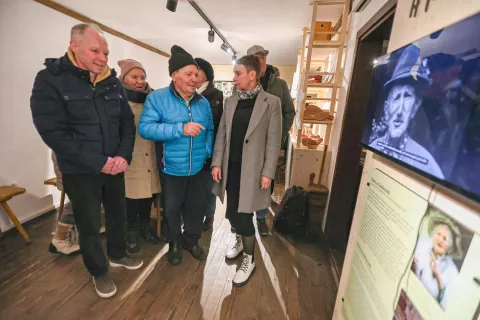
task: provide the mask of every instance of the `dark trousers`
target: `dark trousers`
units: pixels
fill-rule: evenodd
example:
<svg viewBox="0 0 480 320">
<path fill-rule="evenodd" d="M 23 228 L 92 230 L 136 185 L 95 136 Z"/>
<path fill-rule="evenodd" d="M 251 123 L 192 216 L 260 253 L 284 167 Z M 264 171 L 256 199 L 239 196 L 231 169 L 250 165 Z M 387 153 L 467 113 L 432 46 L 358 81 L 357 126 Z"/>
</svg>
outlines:
<svg viewBox="0 0 480 320">
<path fill-rule="evenodd" d="M 151 198 L 137 199 L 126 198 L 127 218 L 128 225 L 133 226 L 139 221 L 141 223 L 149 223 L 150 219 L 151 210 L 153 201 L 153 197 L 149 197 Z"/>
<path fill-rule="evenodd" d="M 81 250 L 84 264 L 92 276 L 96 276 L 105 275 L 108 271 L 108 263 L 102 248 L 99 233 L 101 222 L 100 214 L 102 202 L 105 211 L 107 249 L 107 254 L 110 258 L 117 259 L 123 258 L 126 254 L 126 221 L 125 190 L 124 173 L 113 176 L 102 174 L 98 175 L 78 174 L 64 174 L 63 177 L 64 188 L 72 204 L 74 217 L 79 234 L 79 243 Z"/>
<path fill-rule="evenodd" d="M 169 243 L 182 240 L 185 245 L 191 248 L 196 244 L 200 238 L 204 215 L 206 202 L 205 191 L 205 174 L 201 172 L 193 176 L 173 176 L 162 173 L 161 178 L 164 206 L 166 225 L 166 241 Z M 179 239 L 182 234 L 181 225 L 181 217 L 183 218 L 184 228 L 183 239 Z"/>
<path fill-rule="evenodd" d="M 226 188 L 227 196 L 227 211 L 226 215 L 230 222 L 233 228 L 235 228 L 237 234 L 247 237 L 253 236 L 255 233 L 255 229 L 253 223 L 253 213 L 244 213 L 238 212 L 239 202 L 240 189 L 241 171 L 241 162 L 229 162 L 228 175 Z"/>
</svg>

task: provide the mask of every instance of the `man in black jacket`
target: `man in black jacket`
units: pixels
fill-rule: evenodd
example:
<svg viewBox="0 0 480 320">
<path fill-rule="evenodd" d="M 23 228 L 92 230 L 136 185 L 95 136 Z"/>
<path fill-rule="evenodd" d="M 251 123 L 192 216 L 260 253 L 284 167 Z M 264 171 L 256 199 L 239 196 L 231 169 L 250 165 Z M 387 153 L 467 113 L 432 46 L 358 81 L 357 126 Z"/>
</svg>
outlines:
<svg viewBox="0 0 480 320">
<path fill-rule="evenodd" d="M 269 51 L 258 45 L 254 45 L 247 50 L 247 54 L 254 54 L 259 60 L 261 64 L 261 73 L 262 71 L 260 82 L 265 91 L 280 98 L 282 109 L 282 135 L 281 146 L 283 147 L 287 141 L 288 133 L 293 123 L 295 115 L 295 110 L 292 98 L 286 81 L 278 77 L 273 66 L 267 64 L 267 56 Z M 269 230 L 266 224 L 266 217 L 268 212 L 268 208 L 256 212 L 258 230 L 261 235 L 269 235 Z M 274 182 L 272 181 L 271 187 L 273 194 Z"/>
<path fill-rule="evenodd" d="M 72 27 L 70 45 L 66 54 L 58 59 L 46 59 L 45 68 L 36 75 L 31 98 L 31 109 L 34 123 L 43 141 L 55 152 L 63 178 L 64 188 L 72 204 L 74 216 L 79 234 L 79 243 L 84 263 L 91 275 L 98 295 L 103 298 L 112 297 L 116 292 L 116 286 L 108 277 L 108 263 L 102 249 L 99 236 L 101 203 L 104 205 L 106 217 L 107 254 L 110 259 L 109 264 L 113 267 L 124 267 L 131 270 L 140 268 L 144 262 L 130 258 L 126 254 L 126 220 L 124 172 L 132 157 L 135 135 L 135 126 L 132 112 L 122 85 L 116 77 L 116 73 L 108 67 L 108 44 L 98 26 L 91 24 L 80 24 Z"/>
<path fill-rule="evenodd" d="M 223 92 L 214 87 L 213 81 L 214 79 L 214 71 L 212 65 L 207 61 L 200 58 L 195 59 L 199 67 L 199 71 L 197 79 L 197 92 L 203 95 L 210 103 L 214 125 L 214 144 L 220 122 L 223 112 Z M 205 164 L 204 171 L 207 176 L 206 178 L 208 182 L 206 186 L 207 190 L 207 203 L 203 228 L 204 230 L 208 230 L 213 227 L 214 217 L 216 206 L 216 196 L 211 192 L 213 181 L 211 174 L 211 158 L 208 158 Z"/>
</svg>

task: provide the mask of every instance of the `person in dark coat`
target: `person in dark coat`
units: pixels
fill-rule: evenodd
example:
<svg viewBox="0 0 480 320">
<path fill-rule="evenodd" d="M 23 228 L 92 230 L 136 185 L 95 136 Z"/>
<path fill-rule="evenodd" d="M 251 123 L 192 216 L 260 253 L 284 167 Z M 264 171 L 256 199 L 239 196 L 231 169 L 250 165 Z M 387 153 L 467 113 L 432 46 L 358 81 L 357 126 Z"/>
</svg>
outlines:
<svg viewBox="0 0 480 320">
<path fill-rule="evenodd" d="M 220 90 L 214 87 L 214 70 L 211 64 L 207 61 L 201 58 L 194 58 L 199 68 L 197 80 L 197 92 L 205 97 L 209 101 L 214 124 L 214 145 L 216 136 L 223 112 L 223 92 Z M 216 210 L 216 196 L 211 191 L 213 184 L 213 180 L 210 172 L 211 162 L 211 157 L 205 162 L 204 172 L 206 176 L 207 199 L 207 203 L 205 211 L 205 218 L 203 226 L 203 230 L 210 230 L 213 226 L 215 210 Z"/>
<path fill-rule="evenodd" d="M 140 268 L 144 262 L 126 256 L 126 217 L 124 172 L 132 158 L 135 136 L 134 117 L 121 82 L 116 77 L 116 72 L 107 66 L 109 49 L 108 44 L 100 28 L 93 24 L 80 24 L 72 27 L 70 45 L 67 53 L 59 59 L 46 59 L 46 68 L 37 74 L 33 87 L 30 103 L 34 124 L 44 142 L 55 152 L 63 180 L 64 188 L 72 204 L 74 217 L 79 234 L 79 243 L 84 263 L 91 275 L 98 295 L 104 299 L 113 296 L 117 290 L 115 284 L 107 277 L 108 267 L 124 267 L 131 270 Z M 102 248 L 99 235 L 101 221 L 100 216 L 102 202 L 104 206 L 107 222 L 106 229 L 108 263 Z"/>
</svg>

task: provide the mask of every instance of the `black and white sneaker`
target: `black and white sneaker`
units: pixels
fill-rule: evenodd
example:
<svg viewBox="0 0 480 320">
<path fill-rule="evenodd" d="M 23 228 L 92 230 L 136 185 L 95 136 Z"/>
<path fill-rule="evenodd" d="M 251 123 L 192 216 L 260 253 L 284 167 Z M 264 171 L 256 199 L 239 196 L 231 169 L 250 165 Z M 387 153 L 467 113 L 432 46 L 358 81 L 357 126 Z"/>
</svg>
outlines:
<svg viewBox="0 0 480 320">
<path fill-rule="evenodd" d="M 123 267 L 129 270 L 135 270 L 141 268 L 143 264 L 143 261 L 138 259 L 134 259 L 130 257 L 126 256 L 120 259 L 110 259 L 109 263 L 111 267 Z"/>
<path fill-rule="evenodd" d="M 226 254 L 226 258 L 229 259 L 234 259 L 238 257 L 243 251 L 244 249 L 242 238 L 242 236 L 238 235 L 236 235 L 236 241 L 233 247 L 227 250 Z"/>
<path fill-rule="evenodd" d="M 111 279 L 109 279 L 107 275 L 103 275 L 105 276 L 93 276 L 93 281 L 97 294 L 102 298 L 109 298 L 115 295 L 117 291 L 117 289 L 114 283 Z"/>
<path fill-rule="evenodd" d="M 243 260 L 241 265 L 239 269 L 236 273 L 232 281 L 234 286 L 239 287 L 243 286 L 244 285 L 248 282 L 250 277 L 254 271 L 255 269 L 255 263 L 253 259 L 253 255 L 249 255 L 245 253 L 244 252 Z"/>
</svg>

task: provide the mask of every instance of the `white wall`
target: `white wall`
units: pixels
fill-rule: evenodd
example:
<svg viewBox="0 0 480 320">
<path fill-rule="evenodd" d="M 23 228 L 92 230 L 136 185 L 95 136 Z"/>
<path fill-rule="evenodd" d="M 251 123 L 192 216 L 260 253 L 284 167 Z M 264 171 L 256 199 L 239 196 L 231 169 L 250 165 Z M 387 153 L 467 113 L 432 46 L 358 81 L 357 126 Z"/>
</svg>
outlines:
<svg viewBox="0 0 480 320">
<path fill-rule="evenodd" d="M 360 12 L 353 12 L 350 16 L 350 21 L 348 37 L 346 47 L 344 53 L 344 70 L 343 83 L 339 95 L 339 99 L 337 107 L 337 112 L 332 131 L 332 134 L 329 147 L 332 153 L 331 161 L 329 167 L 327 185 L 330 190 L 331 188 L 333 180 L 338 149 L 341 133 L 346 101 L 346 97 L 352 76 L 353 68 L 355 57 L 356 41 L 358 32 L 387 2 L 387 0 L 371 0 L 370 2 L 364 10 Z M 324 214 L 323 229 L 324 230 L 328 214 L 328 210 Z"/>
<path fill-rule="evenodd" d="M 0 0 L 0 38 L 2 42 L 0 49 L 0 113 L 0 186 L 15 183 L 27 189 L 27 193 L 8 202 L 21 222 L 26 221 L 53 208 L 59 201 L 59 193 L 52 187 L 43 186 L 43 181 L 54 176 L 49 150 L 42 141 L 32 123 L 29 101 L 35 75 L 43 66 L 44 59 L 48 57 L 61 57 L 68 47 L 70 28 L 80 22 L 30 0 Z M 155 88 L 168 85 L 169 81 L 168 68 L 168 59 L 108 34 L 106 36 L 110 45 L 110 66 L 118 70 L 117 60 L 124 58 L 133 58 L 142 62 L 146 68 L 149 83 Z M 0 208 L 0 228 L 4 231 L 13 226 L 7 215 Z"/>
</svg>

